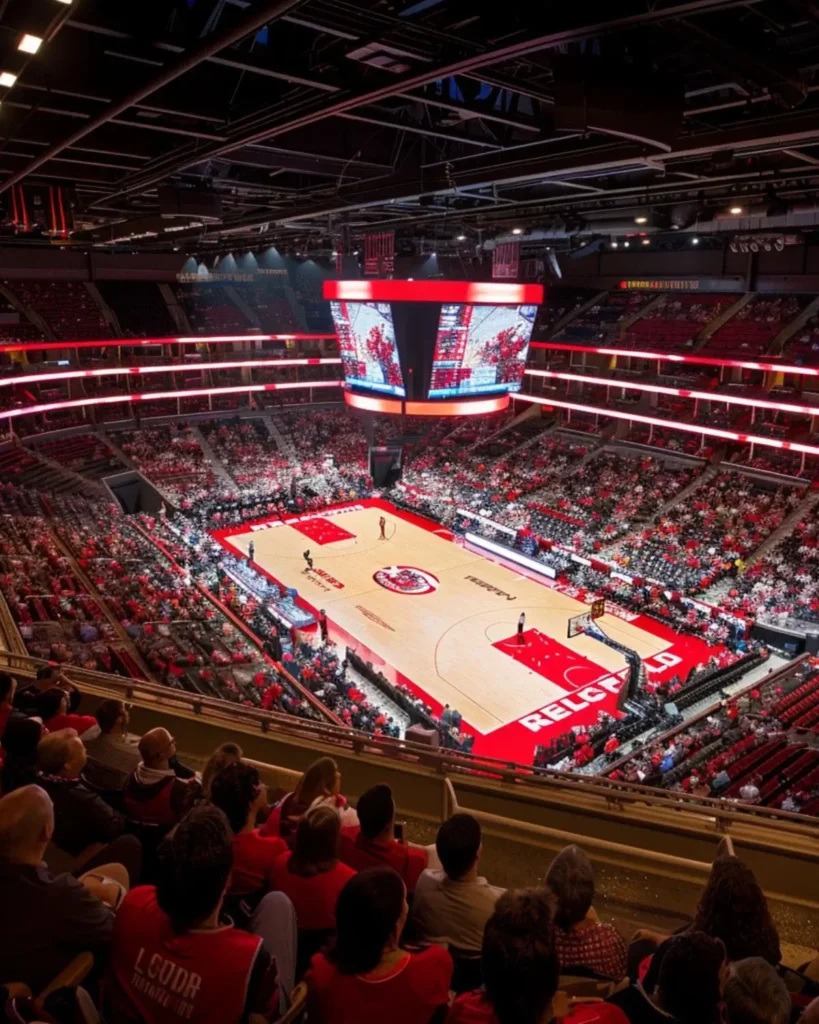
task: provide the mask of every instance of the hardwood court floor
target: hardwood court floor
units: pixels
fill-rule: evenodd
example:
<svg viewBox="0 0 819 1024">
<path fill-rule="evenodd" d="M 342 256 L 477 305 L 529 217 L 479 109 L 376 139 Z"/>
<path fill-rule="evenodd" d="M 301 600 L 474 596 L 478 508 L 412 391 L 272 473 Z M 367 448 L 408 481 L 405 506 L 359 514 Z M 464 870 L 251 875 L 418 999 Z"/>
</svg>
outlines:
<svg viewBox="0 0 819 1024">
<path fill-rule="evenodd" d="M 222 543 L 246 555 L 252 538 L 256 563 L 280 583 L 296 588 L 301 598 L 315 609 L 325 608 L 329 621 L 351 636 L 353 645 L 372 653 L 438 703 L 457 707 L 467 723 L 484 736 L 613 672 L 622 672 L 626 663 L 620 654 L 586 635 L 567 640 L 567 619 L 587 609 L 585 604 L 453 543 L 448 532 L 377 502 L 362 502 L 351 510 L 298 524 L 273 523 L 223 532 Z M 652 634 L 633 623 L 608 614 L 602 624 L 609 635 L 647 658 L 671 647 L 669 638 Z M 526 612 L 526 652 L 517 650 L 516 625 L 521 612 Z M 379 516 L 386 516 L 388 540 L 379 540 Z M 315 569 L 306 572 L 302 553 L 309 548 Z M 410 567 L 417 572 L 400 575 L 392 567 Z M 403 584 L 411 592 L 394 592 Z"/>
</svg>

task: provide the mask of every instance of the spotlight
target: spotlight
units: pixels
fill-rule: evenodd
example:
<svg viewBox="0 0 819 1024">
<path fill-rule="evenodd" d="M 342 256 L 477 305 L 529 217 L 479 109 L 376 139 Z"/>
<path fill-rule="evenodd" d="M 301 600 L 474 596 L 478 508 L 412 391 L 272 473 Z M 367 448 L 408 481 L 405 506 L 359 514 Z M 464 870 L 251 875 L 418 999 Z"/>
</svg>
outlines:
<svg viewBox="0 0 819 1024">
<path fill-rule="evenodd" d="M 462 234 L 457 236 L 457 241 L 462 242 L 466 240 L 466 236 Z"/>
<path fill-rule="evenodd" d="M 437 257 L 437 253 L 435 252 L 431 252 L 430 255 L 431 258 L 435 258 Z"/>
<path fill-rule="evenodd" d="M 648 238 L 644 238 L 642 239 L 642 243 L 645 247 L 646 246 L 650 244 L 650 240 Z"/>
<path fill-rule="evenodd" d="M 638 215 L 640 216 L 635 216 L 634 220 L 635 224 L 642 225 L 647 223 L 648 219 L 645 215 Z"/>
<path fill-rule="evenodd" d="M 613 249 L 617 249 L 619 247 L 619 243 L 616 241 L 615 241 L 611 243 L 611 246 Z"/>
<path fill-rule="evenodd" d="M 699 238 L 696 236 L 694 236 L 691 241 L 693 246 L 694 245 L 698 245 L 699 243 Z"/>
<path fill-rule="evenodd" d="M 71 5 L 73 1 L 74 0 L 56 0 L 56 2 L 61 3 L 65 5 Z"/>
<path fill-rule="evenodd" d="M 738 216 L 743 213 L 743 207 L 740 205 L 732 205 L 728 211 L 733 215 Z"/>
<path fill-rule="evenodd" d="M 19 51 L 31 54 L 36 54 L 43 42 L 42 38 L 28 33 L 23 35 L 18 45 Z"/>
<path fill-rule="evenodd" d="M 512 234 L 516 235 L 520 235 L 522 233 L 522 229 L 518 227 L 512 229 Z"/>
<path fill-rule="evenodd" d="M 10 72 L 5 71 L 0 74 L 0 87 L 11 88 L 17 80 L 17 75 Z"/>
<path fill-rule="evenodd" d="M 630 245 L 629 241 L 625 241 L 624 244 L 623 242 L 624 248 L 628 248 Z"/>
<path fill-rule="evenodd" d="M 330 255 L 334 258 L 338 256 L 338 252 L 337 251 L 333 251 Z"/>
</svg>

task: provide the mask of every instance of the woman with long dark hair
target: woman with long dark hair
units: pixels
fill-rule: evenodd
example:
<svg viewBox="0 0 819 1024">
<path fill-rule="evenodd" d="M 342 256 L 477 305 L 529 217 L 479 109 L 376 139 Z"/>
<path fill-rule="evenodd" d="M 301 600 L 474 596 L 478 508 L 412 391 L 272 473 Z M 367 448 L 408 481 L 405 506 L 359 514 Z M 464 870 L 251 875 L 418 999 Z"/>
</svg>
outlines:
<svg viewBox="0 0 819 1024">
<path fill-rule="evenodd" d="M 399 875 L 389 867 L 374 867 L 361 872 L 348 882 L 339 896 L 336 909 L 337 931 L 335 946 L 330 952 L 316 954 L 306 978 L 310 991 L 310 1018 L 322 1024 L 359 1024 L 388 1021 L 392 1024 L 427 1024 L 441 1015 L 447 1003 L 452 970 L 452 958 L 442 947 L 432 946 L 416 954 L 401 949 L 399 941 L 407 916 L 406 888 Z"/>
<path fill-rule="evenodd" d="M 761 957 L 774 966 L 780 962 L 781 954 L 778 934 L 771 917 L 765 896 L 750 868 L 735 856 L 726 856 L 714 861 L 709 879 L 701 898 L 690 930 L 703 932 L 711 937 L 721 939 L 726 949 L 728 960 L 735 961 L 755 956 Z"/>
</svg>

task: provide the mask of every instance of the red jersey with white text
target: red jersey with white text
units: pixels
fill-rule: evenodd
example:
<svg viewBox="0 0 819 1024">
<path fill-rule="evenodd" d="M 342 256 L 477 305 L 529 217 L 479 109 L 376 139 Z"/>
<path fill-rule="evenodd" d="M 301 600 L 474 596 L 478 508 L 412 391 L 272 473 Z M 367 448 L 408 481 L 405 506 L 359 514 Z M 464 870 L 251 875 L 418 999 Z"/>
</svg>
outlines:
<svg viewBox="0 0 819 1024">
<path fill-rule="evenodd" d="M 335 910 L 338 896 L 346 884 L 356 873 L 353 869 L 339 861 L 329 870 L 306 878 L 288 870 L 292 854 L 288 852 L 277 858 L 270 875 L 271 888 L 286 894 L 294 905 L 299 929 L 308 930 L 322 930 L 336 928 Z"/>
<path fill-rule="evenodd" d="M 261 938 L 236 929 L 231 925 L 177 935 L 157 902 L 155 886 L 142 886 L 131 891 L 120 906 L 115 922 L 111 965 L 106 986 L 106 995 L 111 1010 L 110 1019 L 120 1021 L 142 1021 L 146 1024 L 239 1024 L 249 1012 L 272 1013 L 279 1008 L 274 966 L 263 949 Z"/>
<path fill-rule="evenodd" d="M 233 835 L 233 868 L 229 892 L 233 895 L 247 895 L 271 888 L 271 876 L 274 864 L 278 857 L 289 852 L 285 840 L 275 836 L 262 837 L 257 829 L 250 832 Z"/>
<path fill-rule="evenodd" d="M 427 1024 L 437 1008 L 447 1004 L 453 966 L 450 954 L 441 947 L 433 945 L 419 953 L 407 953 L 387 974 L 355 976 L 341 974 L 333 963 L 320 953 L 313 957 L 310 970 L 305 978 L 322 1024 Z"/>
<path fill-rule="evenodd" d="M 446 1018 L 445 1024 L 498 1024 L 498 1020 L 491 1005 L 482 989 L 459 996 L 454 1002 Z M 627 1016 L 618 1007 L 601 1002 L 592 1004 L 580 1004 L 573 1006 L 567 1016 L 560 1018 L 562 1024 L 629 1024 Z"/>
<path fill-rule="evenodd" d="M 418 879 L 427 866 L 428 860 L 426 851 L 417 847 L 412 847 L 393 839 L 383 843 L 369 839 L 363 835 L 358 827 L 342 827 L 339 851 L 339 858 L 346 864 L 358 871 L 377 866 L 386 865 L 393 868 L 402 878 L 409 892 L 413 892 Z"/>
</svg>

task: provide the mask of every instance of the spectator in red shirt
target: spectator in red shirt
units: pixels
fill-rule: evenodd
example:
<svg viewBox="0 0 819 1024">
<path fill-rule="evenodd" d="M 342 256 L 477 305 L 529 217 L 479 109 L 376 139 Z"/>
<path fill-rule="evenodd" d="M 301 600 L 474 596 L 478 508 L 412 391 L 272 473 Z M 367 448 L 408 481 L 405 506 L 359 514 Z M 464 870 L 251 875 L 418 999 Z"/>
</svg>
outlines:
<svg viewBox="0 0 819 1024">
<path fill-rule="evenodd" d="M 50 733 L 66 729 L 75 729 L 80 738 L 91 730 L 100 731 L 95 716 L 68 713 L 69 697 L 64 690 L 55 686 L 39 694 L 36 699 L 37 716 L 41 718 L 46 728 Z"/>
<path fill-rule="evenodd" d="M 407 918 L 406 889 L 398 874 L 390 868 L 381 866 L 365 870 L 349 881 L 340 894 L 337 906 L 337 940 L 333 952 L 317 954 L 307 975 L 310 1014 L 323 1024 L 360 1024 L 364 1021 L 388 1021 L 392 1024 L 428 1024 L 447 1005 L 453 960 L 442 947 L 433 945 L 419 953 L 410 953 L 400 948 L 399 939 Z"/>
<path fill-rule="evenodd" d="M 292 847 L 299 821 L 311 808 L 322 805 L 332 807 L 346 827 L 358 824 L 356 812 L 346 807 L 346 798 L 341 795 L 341 775 L 335 761 L 329 757 L 322 757 L 308 767 L 292 793 L 287 794 L 271 812 L 261 831 L 262 835 L 281 835 Z"/>
<path fill-rule="evenodd" d="M 463 995 L 456 999 L 446 1019 L 446 1024 L 546 1024 L 556 1017 L 569 1024 L 628 1024 L 626 1016 L 618 1008 L 602 1003 L 570 1009 L 564 995 L 557 992 L 561 967 L 554 941 L 555 932 L 548 894 L 542 890 L 519 890 L 505 892 L 497 902 L 494 912 L 485 927 L 481 959 L 484 988 Z"/>
<path fill-rule="evenodd" d="M 584 852 L 578 846 L 570 845 L 562 850 L 553 860 L 543 884 L 555 897 L 555 943 L 562 973 L 571 973 L 579 969 L 592 971 L 597 975 L 619 981 L 626 975 L 627 961 L 626 944 L 612 924 L 601 924 L 593 906 L 595 883 L 593 868 Z"/>
<path fill-rule="evenodd" d="M 336 902 L 340 892 L 356 871 L 337 860 L 341 820 L 332 808 L 319 805 L 298 822 L 294 852 L 285 852 L 276 860 L 271 873 L 272 888 L 285 893 L 295 905 L 299 931 L 321 931 L 334 929 L 336 924 Z"/>
<path fill-rule="evenodd" d="M 233 833 L 233 869 L 229 892 L 231 896 L 250 897 L 263 895 L 270 887 L 270 879 L 276 859 L 287 852 L 287 845 L 280 837 L 262 837 L 256 827 L 257 815 L 267 804 L 267 793 L 256 768 L 240 761 L 229 765 L 213 777 L 211 785 L 211 801 L 225 813 Z"/>
<path fill-rule="evenodd" d="M 420 874 L 428 865 L 427 851 L 420 847 L 395 840 L 395 803 L 389 785 L 379 784 L 366 791 L 358 801 L 357 810 L 360 828 L 346 827 L 342 829 L 339 856 L 344 863 L 357 870 L 384 864 L 391 867 L 399 873 L 408 891 L 413 892 Z"/>
<path fill-rule="evenodd" d="M 170 762 L 176 753 L 176 741 L 167 730 L 161 727 L 147 731 L 140 740 L 138 747 L 142 759 L 133 773 L 129 777 L 124 790 L 124 803 L 127 816 L 132 820 L 147 824 L 170 827 L 178 822 L 201 794 L 201 784 L 194 778 L 185 780 L 178 778 Z"/>
<path fill-rule="evenodd" d="M 120 906 L 115 926 L 111 965 L 106 986 L 110 1020 L 167 1024 L 183 1019 L 195 1024 L 216 1021 L 237 1024 L 253 1012 L 272 1017 L 279 1009 L 276 965 L 260 935 L 239 930 L 220 916 L 233 862 L 231 830 L 223 812 L 204 803 L 193 809 L 165 839 L 158 850 L 156 886 L 143 886 L 132 890 Z"/>
</svg>

